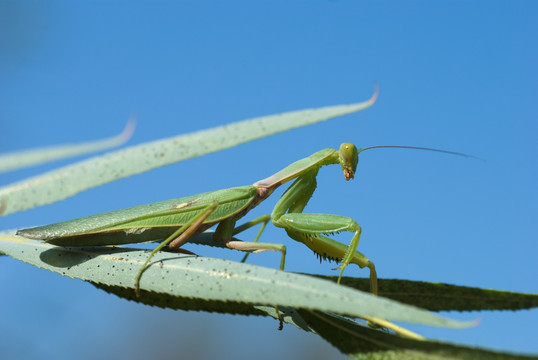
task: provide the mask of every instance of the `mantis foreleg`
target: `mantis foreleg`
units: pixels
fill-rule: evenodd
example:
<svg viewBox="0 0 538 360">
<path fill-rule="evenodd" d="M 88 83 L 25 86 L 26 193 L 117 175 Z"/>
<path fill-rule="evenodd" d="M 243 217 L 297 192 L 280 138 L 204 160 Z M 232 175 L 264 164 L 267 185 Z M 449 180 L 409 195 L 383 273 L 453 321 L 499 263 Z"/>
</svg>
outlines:
<svg viewBox="0 0 538 360">
<path fill-rule="evenodd" d="M 370 270 L 371 289 L 373 293 L 377 295 L 377 277 L 374 264 L 361 253 L 356 250 L 360 239 L 361 227 L 352 219 L 344 216 L 325 214 L 306 214 L 302 213 L 316 188 L 316 178 L 318 170 L 315 168 L 297 178 L 294 182 L 285 192 L 277 203 L 271 215 L 274 225 L 285 229 L 290 237 L 303 243 L 324 259 L 341 261 L 341 265 L 337 268 L 341 269 L 338 282 L 340 282 L 345 268 L 352 262 L 362 268 L 367 266 Z M 349 246 L 343 244 L 322 235 L 342 232 L 347 231 L 354 233 Z"/>
</svg>

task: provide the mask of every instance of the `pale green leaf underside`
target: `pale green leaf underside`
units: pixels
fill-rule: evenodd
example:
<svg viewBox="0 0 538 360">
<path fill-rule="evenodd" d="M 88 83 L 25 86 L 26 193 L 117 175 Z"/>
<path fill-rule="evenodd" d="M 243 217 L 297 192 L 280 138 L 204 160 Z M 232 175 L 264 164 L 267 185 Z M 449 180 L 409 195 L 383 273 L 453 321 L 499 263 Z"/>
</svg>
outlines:
<svg viewBox="0 0 538 360">
<path fill-rule="evenodd" d="M 0 188 L 0 201 L 4 202 L 3 216 L 8 214 L 61 200 L 93 187 L 169 164 L 228 148 L 266 136 L 330 119 L 362 110 L 372 105 L 378 92 L 367 102 L 296 111 L 250 119 L 200 131 L 133 146 L 80 162 Z"/>
<path fill-rule="evenodd" d="M 136 120 L 130 119 L 125 128 L 121 134 L 110 138 L 94 141 L 79 143 L 66 144 L 13 152 L 0 154 L 0 173 L 11 171 L 40 164 L 57 160 L 91 153 L 107 149 L 121 145 L 129 139 L 134 131 Z"/>
<path fill-rule="evenodd" d="M 418 323 L 435 326 L 464 327 L 471 324 L 447 319 L 417 308 L 312 277 L 285 272 L 267 268 L 225 260 L 164 252 L 160 252 L 153 258 L 152 266 L 145 271 L 140 284 L 142 290 L 190 298 L 198 298 L 206 300 L 229 301 L 262 305 L 278 305 L 332 312 L 352 316 L 365 316 L 386 318 L 390 320 Z M 135 275 L 150 253 L 146 250 L 108 247 L 82 248 L 65 248 L 52 246 L 42 242 L 29 240 L 16 236 L 11 232 L 0 232 L 0 250 L 14 258 L 28 263 L 66 276 L 108 285 L 132 288 Z"/>
</svg>

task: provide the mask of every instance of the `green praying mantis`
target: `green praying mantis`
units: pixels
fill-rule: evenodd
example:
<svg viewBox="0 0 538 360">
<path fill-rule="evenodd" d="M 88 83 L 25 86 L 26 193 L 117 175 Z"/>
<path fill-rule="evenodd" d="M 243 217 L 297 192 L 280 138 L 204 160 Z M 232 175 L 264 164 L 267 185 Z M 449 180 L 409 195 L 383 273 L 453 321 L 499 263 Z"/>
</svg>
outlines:
<svg viewBox="0 0 538 360">
<path fill-rule="evenodd" d="M 357 250 L 362 229 L 356 221 L 346 216 L 326 214 L 309 214 L 303 212 L 316 188 L 316 177 L 321 167 L 328 165 L 340 165 L 346 180 L 353 179 L 357 168 L 359 153 L 376 148 L 407 148 L 434 151 L 463 156 L 470 156 L 465 154 L 436 149 L 405 146 L 374 146 L 360 149 L 350 143 L 343 143 L 339 149 L 324 149 L 295 162 L 269 177 L 250 185 L 214 191 L 130 208 L 18 231 L 17 235 L 33 239 L 39 239 L 51 244 L 62 246 L 98 246 L 145 242 L 164 239 L 151 253 L 135 277 L 135 289 L 138 295 L 143 272 L 147 269 L 152 257 L 165 246 L 177 250 L 194 236 L 217 224 L 213 239 L 223 241 L 227 248 L 250 252 L 270 250 L 281 252 L 280 270 L 285 268 L 286 245 L 257 242 L 269 220 L 276 226 L 284 229 L 291 238 L 304 244 L 323 259 L 340 261 L 338 284 L 347 266 L 352 262 L 361 268 L 368 267 L 370 271 L 370 286 L 372 294 L 377 294 L 377 277 L 374 263 Z M 277 202 L 271 214 L 262 216 L 236 227 L 237 221 L 266 199 L 280 186 L 294 180 Z M 252 242 L 234 240 L 232 236 L 261 223 L 260 229 Z M 341 232 L 351 232 L 352 237 L 349 245 L 331 239 L 328 235 Z"/>
<path fill-rule="evenodd" d="M 345 180 L 353 179 L 357 168 L 359 152 L 376 148 L 407 148 L 441 152 L 468 157 L 470 155 L 437 149 L 405 146 L 374 146 L 360 149 L 350 143 L 343 143 L 339 149 L 324 149 L 295 162 L 269 177 L 250 185 L 208 192 L 186 197 L 158 202 L 43 226 L 20 230 L 16 234 L 27 238 L 43 240 L 48 243 L 61 246 L 99 246 L 146 242 L 161 239 L 167 239 L 154 249 L 136 277 L 137 290 L 142 275 L 153 255 L 167 245 L 171 249 L 178 249 L 196 235 L 217 224 L 213 238 L 224 242 L 227 248 L 251 252 L 270 250 L 281 252 L 280 270 L 284 270 L 286 250 L 285 245 L 257 242 L 269 220 L 276 226 L 284 229 L 291 238 L 304 244 L 322 258 L 342 262 L 336 269 L 340 269 L 339 282 L 346 267 L 352 262 L 361 268 L 368 267 L 370 271 L 371 291 L 377 295 L 377 278 L 374 264 L 357 249 L 361 232 L 361 228 L 355 220 L 345 216 L 326 214 L 308 214 L 303 211 L 316 188 L 316 178 L 320 168 L 327 165 L 339 165 L 343 171 Z M 279 199 L 270 215 L 265 215 L 236 227 L 236 222 L 268 197 L 280 186 L 292 180 L 295 180 Z M 233 236 L 258 224 L 263 224 L 253 242 L 232 240 Z M 325 235 L 339 233 L 344 231 L 353 233 L 349 246 L 332 239 Z"/>
<path fill-rule="evenodd" d="M 346 180 L 352 179 L 357 168 L 359 150 L 352 144 L 341 144 L 340 150 L 328 149 L 319 151 L 288 166 L 270 177 L 250 185 L 208 192 L 196 195 L 149 204 L 34 228 L 19 230 L 17 234 L 28 238 L 44 240 L 48 243 L 61 246 L 98 246 L 145 242 L 160 239 L 167 239 L 154 249 L 136 277 L 136 289 L 138 289 L 141 276 L 153 255 L 167 245 L 171 249 L 178 249 L 193 236 L 217 224 L 213 239 L 223 241 L 228 248 L 246 251 L 257 251 L 272 250 L 282 252 L 280 268 L 284 269 L 286 250 L 285 245 L 256 242 L 270 220 L 274 225 L 285 229 L 290 237 L 305 244 L 324 258 L 342 260 L 340 276 L 348 264 L 352 262 L 371 269 L 372 292 L 377 293 L 375 269 L 373 263 L 357 250 L 361 229 L 355 221 L 345 216 L 302 213 L 316 187 L 316 177 L 319 169 L 324 165 L 340 164 Z M 282 196 L 275 206 L 271 215 L 265 215 L 236 227 L 236 222 L 272 194 L 277 187 L 295 179 L 295 181 Z M 261 222 L 262 226 L 253 242 L 234 241 L 231 237 Z M 322 235 L 344 231 L 353 232 L 350 247 Z"/>
</svg>

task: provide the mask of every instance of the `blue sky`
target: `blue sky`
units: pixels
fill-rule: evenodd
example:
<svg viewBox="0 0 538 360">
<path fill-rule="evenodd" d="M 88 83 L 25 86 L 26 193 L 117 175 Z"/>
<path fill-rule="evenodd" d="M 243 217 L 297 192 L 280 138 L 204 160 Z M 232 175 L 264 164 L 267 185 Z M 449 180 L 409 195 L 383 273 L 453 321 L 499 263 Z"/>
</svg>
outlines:
<svg viewBox="0 0 538 360">
<path fill-rule="evenodd" d="M 417 151 L 377 150 L 362 154 L 356 180 L 347 184 L 329 168 L 320 172 L 318 188 L 307 210 L 352 216 L 363 228 L 360 250 L 375 262 L 380 278 L 402 278 L 532 293 L 537 293 L 537 209 L 538 61 L 536 3 L 529 1 L 382 2 L 335 1 L 193 2 L 69 2 L 2 1 L 0 11 L 0 151 L 95 139 L 119 132 L 131 114 L 137 116 L 139 123 L 131 145 L 239 120 L 286 111 L 366 100 L 372 94 L 374 78 L 382 89 L 377 103 L 366 111 L 177 164 L 95 189 L 59 203 L 0 218 L 1 229 L 48 223 L 196 193 L 252 183 L 317 150 L 350 141 L 360 146 L 397 144 L 434 147 L 468 153 L 484 158 L 486 162 Z M 0 280 L 4 287 L 0 305 L 5 311 L 0 325 L 2 353 L 28 358 L 70 358 L 91 344 L 81 357 L 132 354 L 135 358 L 160 351 L 162 355 L 188 352 L 209 358 L 224 354 L 238 358 L 290 356 L 335 356 L 339 353 L 320 339 L 288 327 L 280 333 L 271 319 L 166 311 L 129 303 L 84 284 L 2 257 Z M 462 331 L 415 328 L 427 336 L 465 344 L 538 353 L 535 339 L 538 310 L 514 312 L 446 313 L 459 319 L 482 319 L 478 327 Z M 289 240 L 280 229 L 269 229 L 263 239 L 288 245 L 287 270 L 329 274 L 334 264 L 319 263 L 309 250 Z M 3 185 L 63 164 L 62 162 L 2 175 Z M 264 253 L 249 258 L 254 263 L 277 268 L 278 255 Z M 242 254 L 189 247 L 200 254 L 239 259 Z M 276 198 L 252 212 L 254 216 L 270 212 Z M 367 272 L 349 267 L 347 276 L 367 276 Z"/>
</svg>

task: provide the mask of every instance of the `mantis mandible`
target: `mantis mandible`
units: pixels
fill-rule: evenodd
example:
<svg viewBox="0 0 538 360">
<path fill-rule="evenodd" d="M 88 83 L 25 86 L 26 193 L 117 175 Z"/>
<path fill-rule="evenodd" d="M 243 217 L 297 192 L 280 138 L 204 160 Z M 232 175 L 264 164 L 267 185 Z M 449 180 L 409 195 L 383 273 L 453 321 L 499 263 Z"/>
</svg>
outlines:
<svg viewBox="0 0 538 360">
<path fill-rule="evenodd" d="M 304 244 L 323 259 L 340 261 L 338 282 L 340 282 L 344 270 L 352 262 L 361 268 L 368 267 L 370 271 L 370 286 L 373 294 L 377 294 L 377 277 L 374 264 L 364 255 L 357 250 L 362 229 L 355 220 L 345 216 L 325 214 L 310 214 L 302 212 L 316 189 L 316 177 L 320 168 L 326 165 L 339 165 L 343 171 L 345 180 L 353 179 L 357 168 L 359 152 L 376 148 L 407 148 L 434 151 L 463 156 L 469 155 L 436 149 L 404 146 L 376 146 L 359 149 L 351 143 L 343 143 L 339 149 L 324 149 L 295 162 L 269 177 L 250 185 L 221 190 L 124 209 L 44 226 L 20 230 L 17 234 L 28 238 L 44 240 L 48 243 L 61 246 L 98 246 L 145 242 L 160 239 L 166 239 L 154 249 L 135 277 L 135 289 L 138 295 L 141 278 L 153 255 L 167 245 L 171 249 L 178 249 L 196 235 L 217 224 L 213 239 L 223 241 L 228 248 L 249 252 L 271 250 L 281 252 L 280 270 L 284 270 L 286 249 L 284 244 L 263 243 L 257 242 L 266 225 L 270 221 L 276 226 L 284 229 L 291 238 Z M 275 189 L 291 180 L 295 180 L 279 199 L 270 215 L 265 215 L 236 227 L 236 222 L 272 194 Z M 253 242 L 232 240 L 233 236 L 258 224 L 262 225 Z M 353 233 L 349 246 L 325 236 L 344 231 Z"/>
</svg>

